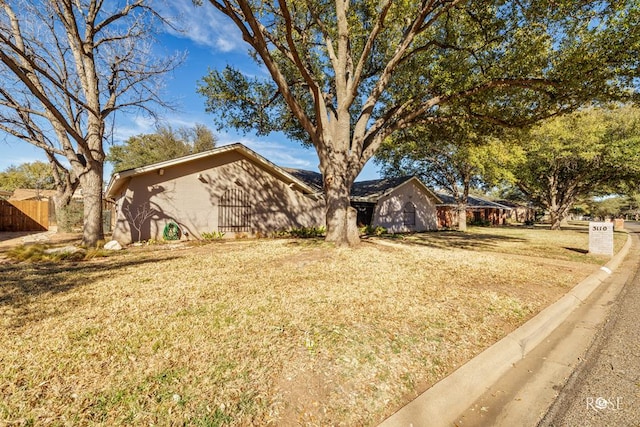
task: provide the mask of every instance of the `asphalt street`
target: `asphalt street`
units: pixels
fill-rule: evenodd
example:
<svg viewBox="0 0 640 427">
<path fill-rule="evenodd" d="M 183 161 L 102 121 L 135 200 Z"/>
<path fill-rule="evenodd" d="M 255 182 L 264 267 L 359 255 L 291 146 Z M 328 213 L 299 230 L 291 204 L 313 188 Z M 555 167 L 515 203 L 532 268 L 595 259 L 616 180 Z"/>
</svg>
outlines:
<svg viewBox="0 0 640 427">
<path fill-rule="evenodd" d="M 625 228 L 630 232 L 631 242 L 626 255 L 618 254 L 616 266 L 609 274 L 593 291 L 581 294 L 580 303 L 563 322 L 529 353 L 515 364 L 497 381 L 487 385 L 486 391 L 451 423 L 445 425 L 460 427 L 509 427 L 513 426 L 534 427 L 640 427 L 640 223 L 627 223 Z M 544 317 L 550 321 L 554 315 L 548 314 Z"/>
<path fill-rule="evenodd" d="M 579 427 L 640 426 L 640 271 L 636 268 L 612 306 L 607 320 L 597 333 L 593 342 L 584 357 L 584 362 L 577 366 L 543 420 L 539 423 L 539 427 Z M 639 224 L 627 224 L 626 228 L 635 233 L 640 232 Z M 637 252 L 632 251 L 629 256 L 637 256 Z"/>
</svg>

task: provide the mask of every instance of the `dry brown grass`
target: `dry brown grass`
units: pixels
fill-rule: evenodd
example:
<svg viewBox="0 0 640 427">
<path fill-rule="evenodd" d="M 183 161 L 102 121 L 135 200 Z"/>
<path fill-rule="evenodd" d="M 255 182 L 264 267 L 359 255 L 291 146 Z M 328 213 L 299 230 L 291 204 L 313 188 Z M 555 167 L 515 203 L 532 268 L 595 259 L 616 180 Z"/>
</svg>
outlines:
<svg viewBox="0 0 640 427">
<path fill-rule="evenodd" d="M 474 229 L 464 237 L 464 250 L 454 234 L 440 233 L 412 237 L 398 247 L 365 242 L 355 250 L 334 249 L 320 241 L 276 240 L 218 242 L 198 247 L 129 250 L 116 257 L 81 262 L 0 264 L 0 328 L 0 423 L 23 425 L 372 425 L 541 310 L 605 262 L 582 253 L 588 242 L 580 230 L 550 234 L 540 229 L 513 236 L 511 229 Z M 626 237 L 618 234 L 617 247 Z"/>
</svg>

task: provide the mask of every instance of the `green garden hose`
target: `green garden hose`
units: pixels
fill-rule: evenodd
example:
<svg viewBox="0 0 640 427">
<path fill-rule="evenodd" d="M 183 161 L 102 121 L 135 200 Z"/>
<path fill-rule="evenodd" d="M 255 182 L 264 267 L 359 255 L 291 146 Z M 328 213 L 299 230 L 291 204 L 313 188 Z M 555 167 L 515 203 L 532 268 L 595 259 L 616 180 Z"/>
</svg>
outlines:
<svg viewBox="0 0 640 427">
<path fill-rule="evenodd" d="M 174 222 L 170 222 L 165 225 L 163 232 L 163 236 L 165 240 L 179 240 L 180 238 L 180 229 L 178 225 Z"/>
</svg>

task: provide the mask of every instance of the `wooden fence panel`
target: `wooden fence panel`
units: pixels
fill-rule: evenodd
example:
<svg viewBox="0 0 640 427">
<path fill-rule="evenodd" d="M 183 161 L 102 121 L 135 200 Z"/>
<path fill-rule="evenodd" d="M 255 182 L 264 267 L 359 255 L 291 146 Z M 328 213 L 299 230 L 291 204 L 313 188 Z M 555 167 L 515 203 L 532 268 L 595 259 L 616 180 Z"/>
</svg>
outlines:
<svg viewBox="0 0 640 427">
<path fill-rule="evenodd" d="M 49 224 L 49 203 L 46 201 L 12 201 L 0 200 L 0 231 L 47 231 Z"/>
</svg>

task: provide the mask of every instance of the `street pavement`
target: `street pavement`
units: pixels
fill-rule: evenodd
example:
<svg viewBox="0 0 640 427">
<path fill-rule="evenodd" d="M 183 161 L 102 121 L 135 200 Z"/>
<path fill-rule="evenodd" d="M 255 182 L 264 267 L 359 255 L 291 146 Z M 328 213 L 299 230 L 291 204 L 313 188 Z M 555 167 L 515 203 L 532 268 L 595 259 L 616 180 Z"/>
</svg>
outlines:
<svg viewBox="0 0 640 427">
<path fill-rule="evenodd" d="M 631 279 L 626 285 L 613 305 L 607 321 L 598 332 L 593 343 L 584 357 L 584 363 L 580 364 L 571 376 L 548 412 L 539 425 L 541 427 L 594 427 L 625 426 L 636 427 L 640 426 L 640 271 L 636 268 Z M 629 224 L 628 228 L 637 233 L 640 229 L 637 224 Z"/>
<path fill-rule="evenodd" d="M 624 225 L 632 237 L 632 246 L 624 260 L 609 278 L 602 283 L 548 338 L 518 363 L 498 381 L 488 387 L 484 395 L 459 416 L 453 424 L 458 427 L 510 426 L 553 427 L 640 427 L 640 224 L 628 223 Z"/>
<path fill-rule="evenodd" d="M 572 290 L 517 329 L 440 381 L 381 423 L 379 427 L 494 427 L 603 426 L 640 427 L 639 382 L 638 378 L 640 353 L 638 345 L 640 339 L 638 317 L 640 313 L 637 276 L 640 265 L 640 224 L 628 224 L 629 239 L 622 249 L 602 268 L 574 286 Z M 598 389 L 579 390 L 580 378 L 589 375 L 589 366 L 606 365 L 607 361 L 594 362 L 599 354 L 613 354 L 627 362 L 634 358 L 635 367 L 617 364 L 600 380 L 594 380 Z M 604 384 L 619 384 L 624 374 L 628 390 L 605 388 Z M 624 343 L 626 347 L 613 350 L 613 342 L 605 342 L 606 338 Z M 605 419 L 604 409 L 615 414 Z M 623 318 L 629 319 L 629 323 L 621 322 Z M 593 417 L 597 423 L 588 424 Z"/>
</svg>

